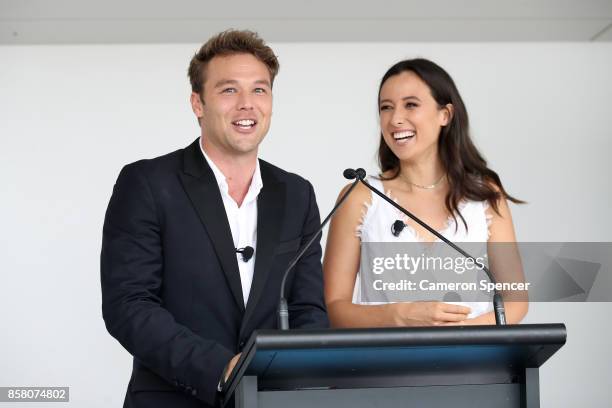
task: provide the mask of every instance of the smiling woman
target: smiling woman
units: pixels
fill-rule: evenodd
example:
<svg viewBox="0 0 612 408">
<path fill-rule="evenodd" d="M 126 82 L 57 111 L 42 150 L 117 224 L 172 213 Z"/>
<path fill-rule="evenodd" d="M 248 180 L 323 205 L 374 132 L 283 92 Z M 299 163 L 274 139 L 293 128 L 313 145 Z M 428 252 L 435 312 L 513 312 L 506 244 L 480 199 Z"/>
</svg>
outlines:
<svg viewBox="0 0 612 408">
<path fill-rule="evenodd" d="M 522 203 L 506 192 L 497 173 L 490 169 L 470 138 L 467 111 L 452 78 L 438 65 L 426 59 L 403 60 L 391 67 L 382 78 L 378 96 L 380 127 L 379 163 L 381 170 L 379 177 L 370 177 L 368 181 L 453 242 L 487 242 L 490 268 L 500 277 L 500 257 L 491 244 L 495 242 L 515 242 L 515 234 L 507 200 Z M 434 236 L 421 226 L 389 206 L 360 185 L 333 219 L 329 232 L 324 262 L 325 292 L 331 324 L 342 327 L 466 324 L 493 324 L 494 317 L 489 304 L 480 302 L 453 304 L 441 302 L 421 302 L 376 304 L 370 299 L 362 298 L 361 283 L 372 279 L 361 279 L 360 274 L 372 272 L 360 265 L 361 244 L 376 242 L 434 242 Z M 517 323 L 526 315 L 527 303 L 507 303 L 508 322 Z M 503 264 L 512 269 L 512 277 L 523 277 L 520 260 L 514 253 L 510 263 L 506 255 Z M 402 229 L 391 228 L 399 223 Z"/>
</svg>

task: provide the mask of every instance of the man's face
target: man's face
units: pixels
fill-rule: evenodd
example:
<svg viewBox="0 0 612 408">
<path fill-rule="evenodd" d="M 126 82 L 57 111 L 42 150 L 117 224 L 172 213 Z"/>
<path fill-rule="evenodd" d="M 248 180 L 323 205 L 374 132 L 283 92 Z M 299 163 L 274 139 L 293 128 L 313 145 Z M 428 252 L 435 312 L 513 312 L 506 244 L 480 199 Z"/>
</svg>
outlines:
<svg viewBox="0 0 612 408">
<path fill-rule="evenodd" d="M 265 64 L 252 55 L 243 53 L 226 56 L 216 56 L 208 63 L 202 98 L 197 94 L 192 94 L 191 101 L 194 112 L 200 119 L 205 146 L 224 154 L 236 157 L 252 154 L 256 155 L 258 146 L 268 132 L 272 111 L 272 94 L 270 74 Z"/>
</svg>

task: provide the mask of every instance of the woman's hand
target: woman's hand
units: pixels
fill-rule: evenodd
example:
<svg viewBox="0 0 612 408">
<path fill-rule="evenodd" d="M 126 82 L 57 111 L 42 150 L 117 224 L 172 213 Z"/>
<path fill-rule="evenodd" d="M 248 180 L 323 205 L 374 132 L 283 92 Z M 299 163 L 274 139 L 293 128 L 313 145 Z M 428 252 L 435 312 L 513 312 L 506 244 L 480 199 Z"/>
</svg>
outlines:
<svg viewBox="0 0 612 408">
<path fill-rule="evenodd" d="M 401 303 L 393 303 L 388 305 L 394 324 L 398 326 L 436 326 L 450 323 L 466 321 L 471 310 L 469 307 L 434 301 L 419 301 L 421 302 Z"/>
</svg>

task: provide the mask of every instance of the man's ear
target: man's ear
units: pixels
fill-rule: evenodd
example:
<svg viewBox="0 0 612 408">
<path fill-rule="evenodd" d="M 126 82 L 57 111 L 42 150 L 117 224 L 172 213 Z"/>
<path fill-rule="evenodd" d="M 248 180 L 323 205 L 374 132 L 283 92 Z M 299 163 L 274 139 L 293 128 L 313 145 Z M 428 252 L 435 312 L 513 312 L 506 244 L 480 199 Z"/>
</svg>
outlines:
<svg viewBox="0 0 612 408">
<path fill-rule="evenodd" d="M 441 126 L 447 126 L 451 121 L 453 117 L 454 113 L 454 107 L 453 105 L 449 103 L 444 106 L 440 109 L 440 112 L 442 116 L 442 121 Z"/>
<path fill-rule="evenodd" d="M 190 98 L 192 109 L 197 118 L 200 119 L 203 115 L 203 109 L 204 103 L 202 99 L 198 93 L 192 92 Z"/>
</svg>

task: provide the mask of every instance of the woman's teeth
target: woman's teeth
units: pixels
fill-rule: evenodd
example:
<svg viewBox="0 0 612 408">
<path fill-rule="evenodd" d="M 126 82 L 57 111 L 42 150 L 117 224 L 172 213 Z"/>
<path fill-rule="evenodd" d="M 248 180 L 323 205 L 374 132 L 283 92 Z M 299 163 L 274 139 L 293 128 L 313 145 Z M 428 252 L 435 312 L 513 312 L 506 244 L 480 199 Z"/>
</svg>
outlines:
<svg viewBox="0 0 612 408">
<path fill-rule="evenodd" d="M 397 132 L 392 134 L 393 138 L 396 140 L 404 140 L 412 137 L 415 136 L 415 132 L 413 131 L 404 131 L 400 132 Z"/>
</svg>

